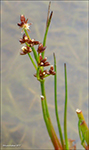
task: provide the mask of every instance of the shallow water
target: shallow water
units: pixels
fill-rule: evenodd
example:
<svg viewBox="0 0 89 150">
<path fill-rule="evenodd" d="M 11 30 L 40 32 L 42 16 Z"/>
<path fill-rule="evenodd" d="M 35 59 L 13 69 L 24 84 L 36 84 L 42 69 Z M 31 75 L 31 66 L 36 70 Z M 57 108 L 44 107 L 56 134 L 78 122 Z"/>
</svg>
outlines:
<svg viewBox="0 0 89 150">
<path fill-rule="evenodd" d="M 47 132 L 46 129 L 42 114 L 40 98 L 40 86 L 38 81 L 34 78 L 35 70 L 32 65 L 27 55 L 23 56 L 19 55 L 21 46 L 18 39 L 22 37 L 21 31 L 16 24 L 21 21 L 19 19 L 20 14 L 24 14 L 28 20 L 34 24 L 30 26 L 31 32 L 29 33 L 30 37 L 42 42 L 45 30 L 45 26 L 48 6 L 48 1 L 30 2 L 16 2 L 6 1 L 1 3 L 1 58 L 2 76 L 1 80 L 2 84 L 1 89 L 2 107 L 2 129 L 1 127 L 2 134 L 2 141 L 1 145 L 3 149 L 5 146 L 3 145 L 17 145 L 16 148 L 29 149 L 43 148 L 48 149 L 48 148 L 52 149 L 53 147 Z M 68 64 L 67 65 L 68 87 L 68 138 L 75 139 L 77 149 L 82 149 L 82 147 L 79 139 L 77 123 L 78 119 L 76 113 L 76 109 L 78 108 L 82 110 L 86 121 L 88 124 L 88 2 L 70 2 L 66 1 L 64 2 L 52 1 L 51 6 L 51 10 L 53 10 L 53 16 L 51 24 L 49 30 L 47 41 L 47 48 L 45 52 L 45 57 L 46 55 L 51 64 L 53 64 L 53 52 L 55 52 L 57 61 L 58 92 L 58 105 L 60 120 L 63 127 L 63 116 L 65 91 L 64 90 L 64 63 Z M 52 77 L 47 78 L 45 84 L 48 103 L 50 113 L 54 127 L 58 135 L 57 126 L 55 116 L 54 104 L 53 85 L 53 75 Z"/>
</svg>

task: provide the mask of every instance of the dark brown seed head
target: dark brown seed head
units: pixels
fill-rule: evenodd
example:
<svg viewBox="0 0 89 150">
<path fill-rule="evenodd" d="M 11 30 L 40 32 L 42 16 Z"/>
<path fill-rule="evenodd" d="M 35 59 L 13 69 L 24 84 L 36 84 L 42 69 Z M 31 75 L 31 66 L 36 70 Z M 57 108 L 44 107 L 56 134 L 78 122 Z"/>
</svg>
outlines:
<svg viewBox="0 0 89 150">
<path fill-rule="evenodd" d="M 46 45 L 44 48 L 42 43 L 41 42 L 38 46 L 37 52 L 40 53 L 41 53 L 46 49 Z"/>
<path fill-rule="evenodd" d="M 23 46 L 21 50 L 20 55 L 24 55 L 31 52 L 33 50 L 31 48 L 27 46 Z"/>
<path fill-rule="evenodd" d="M 32 48 L 34 45 L 38 45 L 39 43 L 39 41 L 34 41 L 36 40 L 32 39 L 27 41 L 28 43 L 28 45 L 29 43 Z"/>
<path fill-rule="evenodd" d="M 50 64 L 49 62 L 44 62 L 44 67 L 47 66 L 51 65 Z"/>
<path fill-rule="evenodd" d="M 49 72 L 51 75 L 55 75 L 56 74 L 55 71 L 51 70 L 49 70 Z"/>
<path fill-rule="evenodd" d="M 29 28 L 32 23 L 28 23 L 27 24 L 28 20 L 27 18 L 26 20 L 24 15 L 20 15 L 20 19 L 21 23 L 17 23 L 18 26 L 29 31 L 31 30 Z"/>
<path fill-rule="evenodd" d="M 22 44 L 28 41 L 29 40 L 27 36 L 26 36 L 24 32 L 23 37 L 24 38 L 22 38 L 18 41 Z"/>
<path fill-rule="evenodd" d="M 43 44 L 41 42 L 38 46 L 38 50 L 41 51 L 43 47 Z"/>
</svg>

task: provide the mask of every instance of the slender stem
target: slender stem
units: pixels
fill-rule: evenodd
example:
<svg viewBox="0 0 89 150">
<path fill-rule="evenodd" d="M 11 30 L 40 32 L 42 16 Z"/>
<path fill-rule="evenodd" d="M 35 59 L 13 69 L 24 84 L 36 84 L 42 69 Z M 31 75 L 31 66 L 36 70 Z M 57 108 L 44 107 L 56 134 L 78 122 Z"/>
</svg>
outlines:
<svg viewBox="0 0 89 150">
<path fill-rule="evenodd" d="M 26 29 L 24 29 L 24 31 L 27 37 L 31 40 L 31 39 Z"/>
<path fill-rule="evenodd" d="M 38 63 L 38 56 L 36 51 L 34 47 L 31 47 L 34 55 L 34 57 L 37 63 Z"/>
<path fill-rule="evenodd" d="M 52 17 L 53 13 L 53 11 L 51 11 L 51 14 L 50 12 L 50 8 L 51 2 L 49 2 L 48 11 L 46 24 L 46 28 L 43 41 L 43 46 L 47 45 L 46 44 L 46 42 L 48 31 Z M 42 54 L 43 59 L 44 57 L 45 50 Z M 50 13 L 50 15 L 48 14 Z"/>
<path fill-rule="evenodd" d="M 36 70 L 37 70 L 37 67 L 34 61 L 33 60 L 33 59 L 30 54 L 29 52 L 28 55 L 32 63 Z"/>
<path fill-rule="evenodd" d="M 41 84 L 41 92 L 44 97 L 45 107 L 47 117 L 49 117 L 49 113 L 47 103 L 45 91 L 45 86 L 44 82 L 46 81 L 40 82 Z"/>
<path fill-rule="evenodd" d="M 67 91 L 68 93 L 67 88 L 67 77 L 66 64 L 64 64 L 65 78 L 65 102 L 64 115 L 64 130 L 65 142 L 65 146 L 67 150 L 69 150 L 69 147 L 67 135 Z"/>
<path fill-rule="evenodd" d="M 41 90 L 42 96 L 45 98 L 41 99 L 41 100 L 43 115 L 44 119 L 47 129 L 48 132 L 52 142 L 54 146 L 55 150 L 62 150 L 62 147 L 60 142 L 59 141 L 55 131 L 52 124 L 49 113 L 47 103 L 45 91 L 45 88 L 44 81 L 39 83 L 41 84 Z"/>
<path fill-rule="evenodd" d="M 28 55 L 32 63 L 36 70 L 37 70 L 37 67 L 31 55 L 30 54 L 29 52 Z M 30 45 L 26 42 L 25 44 L 28 46 Z"/>
<path fill-rule="evenodd" d="M 36 51 L 34 47 L 31 47 L 34 55 L 34 57 L 37 63 L 38 63 L 38 56 Z M 24 29 L 24 31 L 27 37 L 31 40 L 31 39 L 26 29 Z"/>
<path fill-rule="evenodd" d="M 57 74 L 56 63 L 56 59 L 55 54 L 53 54 L 54 56 L 54 70 L 56 73 L 54 77 L 54 87 L 55 101 L 55 111 L 57 122 L 59 133 L 60 138 L 62 146 L 64 149 L 64 144 L 62 131 L 60 122 L 58 114 L 57 100 Z"/>
<path fill-rule="evenodd" d="M 47 45 L 46 44 L 46 42 L 48 31 L 49 27 L 46 27 L 46 30 L 44 36 L 43 42 L 43 46 Z M 44 52 L 42 52 L 42 56 L 44 59 Z"/>
<path fill-rule="evenodd" d="M 50 11 L 51 1 L 50 0 L 48 7 L 48 11 L 47 16 L 46 25 L 47 27 L 49 19 Z"/>
</svg>

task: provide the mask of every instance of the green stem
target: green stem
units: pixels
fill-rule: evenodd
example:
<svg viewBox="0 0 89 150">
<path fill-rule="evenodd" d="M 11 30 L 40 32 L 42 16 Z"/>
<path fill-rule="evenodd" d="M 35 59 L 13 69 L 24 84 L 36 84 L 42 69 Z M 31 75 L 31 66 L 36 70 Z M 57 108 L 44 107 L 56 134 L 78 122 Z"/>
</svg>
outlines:
<svg viewBox="0 0 89 150">
<path fill-rule="evenodd" d="M 43 46 L 47 45 L 46 44 L 46 42 L 48 31 L 52 17 L 53 13 L 53 11 L 51 11 L 51 14 L 50 12 L 50 8 L 51 2 L 49 2 L 48 13 L 47 15 L 46 28 L 43 41 Z M 43 59 L 44 57 L 45 50 L 42 54 Z M 49 12 L 50 13 L 50 17 L 49 14 Z"/>
<path fill-rule="evenodd" d="M 45 91 L 45 88 L 44 81 L 39 83 L 41 84 L 41 90 L 42 96 L 45 98 L 41 99 L 42 108 L 43 114 L 43 115 L 47 130 L 51 139 L 52 143 L 54 146 L 55 150 L 62 150 L 62 147 L 60 142 L 59 141 L 55 131 L 52 124 L 49 113 L 47 103 Z"/>
<path fill-rule="evenodd" d="M 38 56 L 36 51 L 34 47 L 31 47 L 34 55 L 34 57 L 38 65 Z"/>
<path fill-rule="evenodd" d="M 49 117 L 49 113 L 47 103 L 45 91 L 45 84 L 43 83 L 46 81 L 44 81 L 42 82 L 41 83 L 41 93 L 44 97 L 45 107 L 47 117 Z"/>
<path fill-rule="evenodd" d="M 64 149 L 64 144 L 62 131 L 60 122 L 58 114 L 57 100 L 57 75 L 56 62 L 56 58 L 54 53 L 54 70 L 56 73 L 54 77 L 54 87 L 55 101 L 55 111 L 57 122 L 59 133 L 60 138 L 62 146 Z"/>
<path fill-rule="evenodd" d="M 78 129 L 81 142 L 81 143 L 85 149 L 86 144 L 85 143 L 85 140 L 87 144 L 89 147 L 89 129 L 85 121 L 85 119 L 81 110 L 79 109 L 77 109 L 76 112 L 79 119 L 78 124 Z"/>
<path fill-rule="evenodd" d="M 24 31 L 27 37 L 31 40 L 31 39 L 26 29 L 24 29 Z"/>
<path fill-rule="evenodd" d="M 30 54 L 29 52 L 28 55 L 32 63 L 36 70 L 37 70 L 37 67 L 33 59 Z M 25 44 L 28 46 L 30 45 L 26 42 Z"/>
<path fill-rule="evenodd" d="M 47 45 L 46 44 L 46 42 L 48 31 L 49 27 L 46 27 L 46 30 L 44 36 L 43 42 L 43 46 Z M 44 53 L 46 52 L 42 52 L 42 58 L 44 58 Z"/>
<path fill-rule="evenodd" d="M 37 63 L 38 63 L 38 56 L 36 51 L 34 47 L 31 47 L 34 55 L 34 57 Z M 24 29 L 24 31 L 27 37 L 31 40 L 31 39 L 26 29 Z"/>
<path fill-rule="evenodd" d="M 65 102 L 64 115 L 64 132 L 65 142 L 65 146 L 67 150 L 69 150 L 69 147 L 67 135 L 67 91 L 68 93 L 67 88 L 67 77 L 66 64 L 64 64 L 65 78 Z"/>
<path fill-rule="evenodd" d="M 30 54 L 29 52 L 28 55 L 32 63 L 36 70 L 37 70 L 37 67 L 34 61 L 33 60 L 33 59 Z"/>
</svg>

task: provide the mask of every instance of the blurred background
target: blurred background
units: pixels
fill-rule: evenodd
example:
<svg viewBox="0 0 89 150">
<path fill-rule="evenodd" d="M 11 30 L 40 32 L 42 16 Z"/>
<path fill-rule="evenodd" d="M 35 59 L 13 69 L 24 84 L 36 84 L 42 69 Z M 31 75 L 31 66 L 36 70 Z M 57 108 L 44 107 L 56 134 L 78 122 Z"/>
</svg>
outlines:
<svg viewBox="0 0 89 150">
<path fill-rule="evenodd" d="M 25 1 L 2 1 L 1 4 L 1 72 L 1 120 L 2 124 L 1 129 L 2 134 L 1 139 L 2 140 L 1 145 L 2 149 L 7 148 L 3 145 L 17 145 L 17 147 L 11 147 L 14 148 L 19 148 L 24 150 L 29 149 L 53 149 L 51 141 L 48 135 L 43 117 L 41 106 L 40 95 L 40 84 L 33 75 L 35 74 L 35 70 L 30 61 L 28 55 L 21 56 L 20 53 L 21 45 L 19 41 L 23 34 L 17 25 L 18 22 L 20 22 L 20 15 L 22 14 L 29 19 L 29 23 L 33 23 L 30 28 L 31 32 L 29 33 L 30 37 L 42 42 L 44 37 L 47 13 L 48 6 L 49 2 L 47 1 Z M 61 123 L 63 130 L 63 117 L 65 96 L 64 77 L 64 62 L 67 66 L 68 86 L 68 120 L 67 124 L 68 128 L 68 138 L 75 139 L 77 149 L 83 149 L 79 138 L 78 129 L 78 120 L 76 110 L 78 108 L 82 110 L 87 124 L 88 124 L 88 1 L 75 2 L 71 2 L 65 1 L 64 2 L 52 1 L 51 4 L 51 10 L 53 10 L 53 17 L 50 26 L 47 39 L 45 55 L 50 63 L 53 64 L 53 52 L 55 52 L 57 61 L 57 67 L 58 89 L 58 105 L 59 115 Z M 55 129 L 58 136 L 57 122 L 56 124 L 54 105 L 54 93 L 53 95 L 54 87 L 53 76 L 49 76 L 46 80 L 45 84 L 48 104 L 50 115 Z"/>
</svg>

